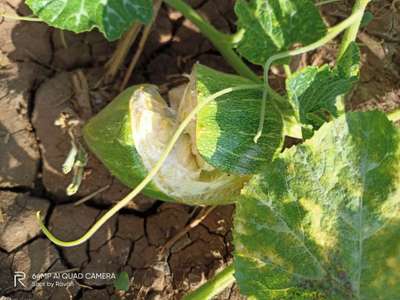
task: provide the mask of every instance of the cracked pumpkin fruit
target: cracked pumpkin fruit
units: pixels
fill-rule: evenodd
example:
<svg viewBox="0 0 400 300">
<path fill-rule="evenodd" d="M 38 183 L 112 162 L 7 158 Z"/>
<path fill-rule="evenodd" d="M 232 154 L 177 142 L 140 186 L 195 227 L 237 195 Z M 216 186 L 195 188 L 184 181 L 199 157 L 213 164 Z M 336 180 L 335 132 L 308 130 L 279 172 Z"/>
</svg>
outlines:
<svg viewBox="0 0 400 300">
<path fill-rule="evenodd" d="M 167 104 L 159 94 L 156 87 L 151 85 L 141 85 L 129 88 L 120 95 L 116 99 L 89 122 L 84 129 L 84 138 L 89 147 L 111 172 L 115 176 L 122 182 L 132 188 L 139 184 L 159 159 L 177 126 L 177 115 Z M 193 151 L 192 138 L 187 130 L 179 139 L 172 152 L 156 176 L 143 192 L 148 196 L 167 201 L 176 201 L 197 204 L 211 204 L 215 201 L 229 201 L 231 197 L 238 194 L 243 184 L 243 178 L 220 172 L 209 166 Z"/>
<path fill-rule="evenodd" d="M 278 111 L 272 108 L 266 120 L 268 129 L 259 144 L 250 143 L 254 132 L 245 132 L 255 128 L 251 122 L 237 122 L 245 117 L 257 121 L 262 90 L 234 92 L 219 98 L 204 107 L 179 138 L 174 148 L 158 173 L 143 191 L 145 195 L 162 200 L 201 205 L 211 205 L 232 203 L 239 194 L 251 171 L 270 161 L 281 145 L 283 126 L 281 117 Z M 203 66 L 197 65 L 177 111 L 169 107 L 153 85 L 144 85 L 134 86 L 124 91 L 97 115 L 88 122 L 84 128 L 84 138 L 89 148 L 120 181 L 132 188 L 136 187 L 156 164 L 179 125 L 199 102 L 212 94 L 229 86 L 252 83 L 246 79 L 218 72 Z M 223 79 L 218 86 L 216 78 Z"/>
</svg>

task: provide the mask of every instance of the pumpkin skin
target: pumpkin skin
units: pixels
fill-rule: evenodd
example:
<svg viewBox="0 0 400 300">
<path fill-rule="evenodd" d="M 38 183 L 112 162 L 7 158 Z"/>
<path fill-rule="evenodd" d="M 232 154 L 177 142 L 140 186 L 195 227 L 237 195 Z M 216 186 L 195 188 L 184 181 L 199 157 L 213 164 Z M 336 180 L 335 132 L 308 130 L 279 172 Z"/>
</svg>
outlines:
<svg viewBox="0 0 400 300">
<path fill-rule="evenodd" d="M 140 183 L 157 161 L 169 139 L 175 131 L 177 124 L 182 117 L 179 111 L 184 111 L 181 108 L 176 112 L 171 109 L 159 94 L 156 87 L 152 85 L 137 85 L 129 88 L 119 95 L 105 108 L 85 125 L 83 131 L 84 140 L 89 148 L 110 171 L 117 178 L 128 187 L 133 188 Z M 233 203 L 244 184 L 248 180 L 248 176 L 237 176 L 222 172 L 206 164 L 193 150 L 195 147 L 194 138 L 190 135 L 189 130 L 181 136 L 169 157 L 158 174 L 148 186 L 143 190 L 143 194 L 160 200 L 199 205 L 211 205 Z"/>
<path fill-rule="evenodd" d="M 130 100 L 134 92 L 142 87 L 138 86 L 134 86 L 125 90 L 119 95 L 99 113 L 94 117 L 90 119 L 83 129 L 83 136 L 87 146 L 108 169 L 112 175 L 116 177 L 124 184 L 129 187 L 133 188 L 141 182 L 147 173 L 138 153 L 135 148 L 130 126 L 131 118 L 129 111 Z M 145 189 L 145 194 L 151 197 L 167 201 L 171 199 L 166 195 L 161 192 L 151 183 Z M 146 90 L 152 86 L 143 86 Z"/>
<path fill-rule="evenodd" d="M 197 151 L 208 164 L 222 171 L 239 175 L 249 175 L 256 174 L 270 164 L 282 149 L 284 137 L 284 125 L 281 112 L 272 100 L 268 102 L 264 121 L 264 129 L 257 143 L 253 142 L 258 129 L 263 91 L 263 86 L 259 89 L 252 89 L 237 91 L 221 96 L 208 104 L 198 113 L 196 125 L 196 139 Z M 252 84 L 253 82 L 248 79 L 235 75 L 223 73 L 202 65 L 197 64 L 194 69 L 196 102 L 200 103 L 213 94 L 227 88 Z"/>
</svg>

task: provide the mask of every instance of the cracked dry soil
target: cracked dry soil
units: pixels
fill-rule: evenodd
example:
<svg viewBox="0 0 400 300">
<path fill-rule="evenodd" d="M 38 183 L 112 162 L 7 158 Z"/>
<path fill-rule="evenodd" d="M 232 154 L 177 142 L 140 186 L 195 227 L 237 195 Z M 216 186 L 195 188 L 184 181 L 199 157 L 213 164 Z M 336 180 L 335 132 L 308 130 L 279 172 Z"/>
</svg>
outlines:
<svg viewBox="0 0 400 300">
<path fill-rule="evenodd" d="M 5 299 L 181 299 L 183 295 L 212 276 L 232 259 L 231 231 L 233 206 L 218 207 L 198 226 L 181 238 L 164 257 L 159 257 L 159 249 L 192 219 L 194 207 L 166 203 L 140 196 L 118 215 L 108 222 L 89 242 L 75 248 L 60 248 L 53 245 L 41 234 L 35 219 L 35 211 L 41 210 L 49 227 L 62 239 L 72 240 L 82 235 L 106 209 L 129 191 L 112 177 L 96 158 L 90 155 L 84 182 L 75 197 L 66 197 L 65 189 L 72 178 L 61 173 L 61 166 L 71 145 L 66 133 L 53 124 L 63 111 L 85 120 L 105 106 L 117 93 L 117 87 L 123 76 L 123 69 L 113 83 L 99 85 L 105 64 L 115 49 L 115 44 L 106 42 L 98 32 L 77 35 L 50 28 L 44 24 L 0 20 L 0 296 L 9 297 Z M 184 73 L 189 73 L 192 65 L 197 61 L 222 71 L 233 72 L 209 42 L 203 38 L 195 27 L 180 14 L 163 6 L 148 40 L 138 66 L 131 79 L 130 84 L 149 82 L 159 85 L 164 92 L 185 82 Z M 384 0 L 374 2 L 370 9 L 376 17 L 359 36 L 363 57 L 362 78 L 349 103 L 349 109 L 370 109 L 376 107 L 387 110 L 400 105 L 400 55 L 398 46 L 400 42 L 400 8 Z M 71 285 L 52 287 L 40 285 L 41 280 L 32 282 L 32 274 L 62 271 L 89 273 L 118 273 L 125 270 L 131 279 L 129 292 L 115 292 L 112 281 L 87 278 L 73 280 Z M 189 3 L 218 28 L 228 33 L 235 30 L 234 0 L 190 0 Z M 337 45 L 333 43 L 315 52 L 293 61 L 298 66 L 305 62 L 319 65 L 332 62 Z M 323 13 L 327 21 L 333 24 L 349 13 L 350 1 L 338 4 L 324 6 Z M 0 0 L 0 9 L 9 14 L 30 15 L 30 11 L 21 0 Z M 89 87 L 90 111 L 80 105 L 80 92 L 72 82 L 83 73 Z M 75 201 L 107 185 L 108 189 L 79 207 L 72 205 Z M 242 299 L 235 286 L 218 295 L 218 299 Z M 25 286 L 14 287 L 14 272 L 26 273 Z M 272 74 L 275 88 L 282 87 L 281 74 Z"/>
</svg>

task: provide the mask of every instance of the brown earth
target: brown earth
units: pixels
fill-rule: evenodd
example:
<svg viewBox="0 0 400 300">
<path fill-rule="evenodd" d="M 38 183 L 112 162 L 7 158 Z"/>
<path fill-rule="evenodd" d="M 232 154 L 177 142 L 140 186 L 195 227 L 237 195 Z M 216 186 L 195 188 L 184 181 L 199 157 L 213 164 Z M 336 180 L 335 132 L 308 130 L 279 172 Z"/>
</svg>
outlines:
<svg viewBox="0 0 400 300">
<path fill-rule="evenodd" d="M 70 143 L 67 133 L 54 123 L 63 111 L 84 121 L 105 106 L 116 94 L 125 69 L 121 70 L 115 82 L 98 84 L 104 73 L 103 67 L 115 49 L 115 43 L 109 43 L 97 32 L 76 35 L 50 28 L 43 24 L 0 20 L 0 295 L 16 299 L 177 299 L 212 276 L 232 259 L 231 229 L 233 206 L 218 207 L 199 225 L 179 240 L 163 258 L 159 258 L 159 249 L 192 219 L 195 207 L 164 203 L 142 196 L 107 223 L 89 242 L 75 248 L 58 248 L 41 235 L 33 213 L 41 209 L 47 223 L 60 239 L 72 240 L 83 234 L 106 209 L 129 191 L 110 175 L 100 162 L 90 155 L 82 186 L 75 196 L 67 197 L 64 191 L 72 178 L 61 173 L 61 166 L 70 148 Z M 163 5 L 130 84 L 148 82 L 162 86 L 165 92 L 185 81 L 182 74 L 189 73 L 192 65 L 197 61 L 223 71 L 233 72 L 209 42 L 201 36 L 196 28 L 179 14 Z M 362 78 L 349 103 L 349 109 L 366 109 L 377 108 L 389 110 L 400 105 L 400 9 L 395 1 L 375 1 L 371 8 L 376 18 L 359 35 L 363 57 Z M 28 278 L 39 272 L 69 271 L 80 272 L 128 272 L 131 279 L 130 289 L 127 293 L 115 292 L 112 280 L 75 279 L 72 286 L 52 288 L 43 286 L 28 289 L 20 287 L 13 289 L 13 276 L 16 271 L 25 272 Z M 188 2 L 217 27 L 225 32 L 234 32 L 235 26 L 232 0 L 193 0 Z M 296 59 L 293 65 L 333 63 L 337 43 L 332 43 L 318 51 Z M 327 21 L 333 25 L 349 13 L 350 3 L 325 5 L 323 12 Z M 29 9 L 20 0 L 0 0 L 0 9 L 10 14 L 30 15 Z M 108 189 L 79 207 L 72 206 L 74 201 L 108 185 Z M 233 287 L 226 290 L 218 299 L 240 299 L 237 288 Z M 277 88 L 282 87 L 280 69 L 273 73 Z M 88 88 L 89 94 L 85 95 L 76 83 L 77 79 Z M 134 54 L 135 44 L 128 58 Z M 84 100 L 90 99 L 89 107 Z"/>
</svg>

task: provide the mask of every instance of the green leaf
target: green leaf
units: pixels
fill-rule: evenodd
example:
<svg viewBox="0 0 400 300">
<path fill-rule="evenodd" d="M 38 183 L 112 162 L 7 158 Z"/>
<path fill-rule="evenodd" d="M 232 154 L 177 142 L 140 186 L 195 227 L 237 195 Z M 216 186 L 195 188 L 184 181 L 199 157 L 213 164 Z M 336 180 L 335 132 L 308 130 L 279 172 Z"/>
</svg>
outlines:
<svg viewBox="0 0 400 300">
<path fill-rule="evenodd" d="M 397 299 L 400 292 L 400 172 L 400 133 L 382 112 L 357 112 L 347 114 L 332 122 L 326 124 L 307 142 L 284 152 L 269 168 L 253 178 L 243 191 L 243 197 L 237 204 L 234 229 L 236 278 L 242 293 L 260 299 Z"/>
<path fill-rule="evenodd" d="M 258 0 L 237 0 L 235 7 L 235 11 L 238 18 L 238 25 L 239 29 L 244 29 L 244 34 L 238 45 L 238 52 L 250 61 L 255 64 L 263 65 L 269 57 L 277 53 L 287 50 L 295 43 L 309 44 L 316 41 L 321 38 L 326 34 L 326 27 L 313 1 L 307 0 L 276 0 L 272 1 Z"/>
<path fill-rule="evenodd" d="M 123 272 L 119 273 L 114 283 L 114 286 L 116 290 L 124 291 L 128 291 L 129 289 L 129 276 L 127 272 Z"/>
<path fill-rule="evenodd" d="M 351 42 L 348 47 L 342 56 L 340 57 L 334 70 L 337 72 L 338 77 L 345 79 L 350 80 L 354 82 L 359 80 L 361 64 L 361 56 L 359 48 L 355 42 Z"/>
<path fill-rule="evenodd" d="M 374 18 L 374 16 L 372 12 L 370 11 L 366 11 L 363 16 L 360 26 L 360 28 L 364 28 L 368 26 L 370 22 L 372 22 Z"/>
<path fill-rule="evenodd" d="M 98 28 L 105 36 L 109 40 L 116 40 L 136 21 L 145 23 L 149 23 L 152 17 L 152 0 L 69 0 L 27 0 L 26 3 L 38 17 L 48 24 L 60 29 L 72 31 L 78 33 L 92 30 L 94 28 Z"/>
<path fill-rule="evenodd" d="M 311 125 L 317 130 L 325 121 L 329 121 L 333 117 L 337 117 L 337 112 L 336 101 L 338 97 L 347 93 L 351 90 L 354 84 L 358 80 L 360 65 L 360 55 L 357 45 L 352 43 L 339 61 L 337 65 L 334 69 L 330 69 L 327 65 L 320 67 L 307 67 L 295 73 L 287 79 L 286 86 L 289 98 L 299 114 L 300 121 L 304 124 Z"/>
<path fill-rule="evenodd" d="M 233 92 L 219 98 L 207 105 L 200 111 L 197 117 L 196 142 L 197 149 L 202 157 L 211 165 L 228 173 L 245 174 L 253 174 L 271 161 L 277 152 L 281 150 L 283 139 L 283 122 L 280 112 L 271 102 L 267 109 L 263 134 L 256 145 L 253 140 L 257 130 L 258 126 L 262 95 L 262 88 L 258 90 L 250 90 Z M 249 80 L 241 77 L 222 73 L 198 64 L 195 69 L 197 100 L 201 102 L 207 97 L 223 89 L 240 85 L 253 84 Z"/>
</svg>

